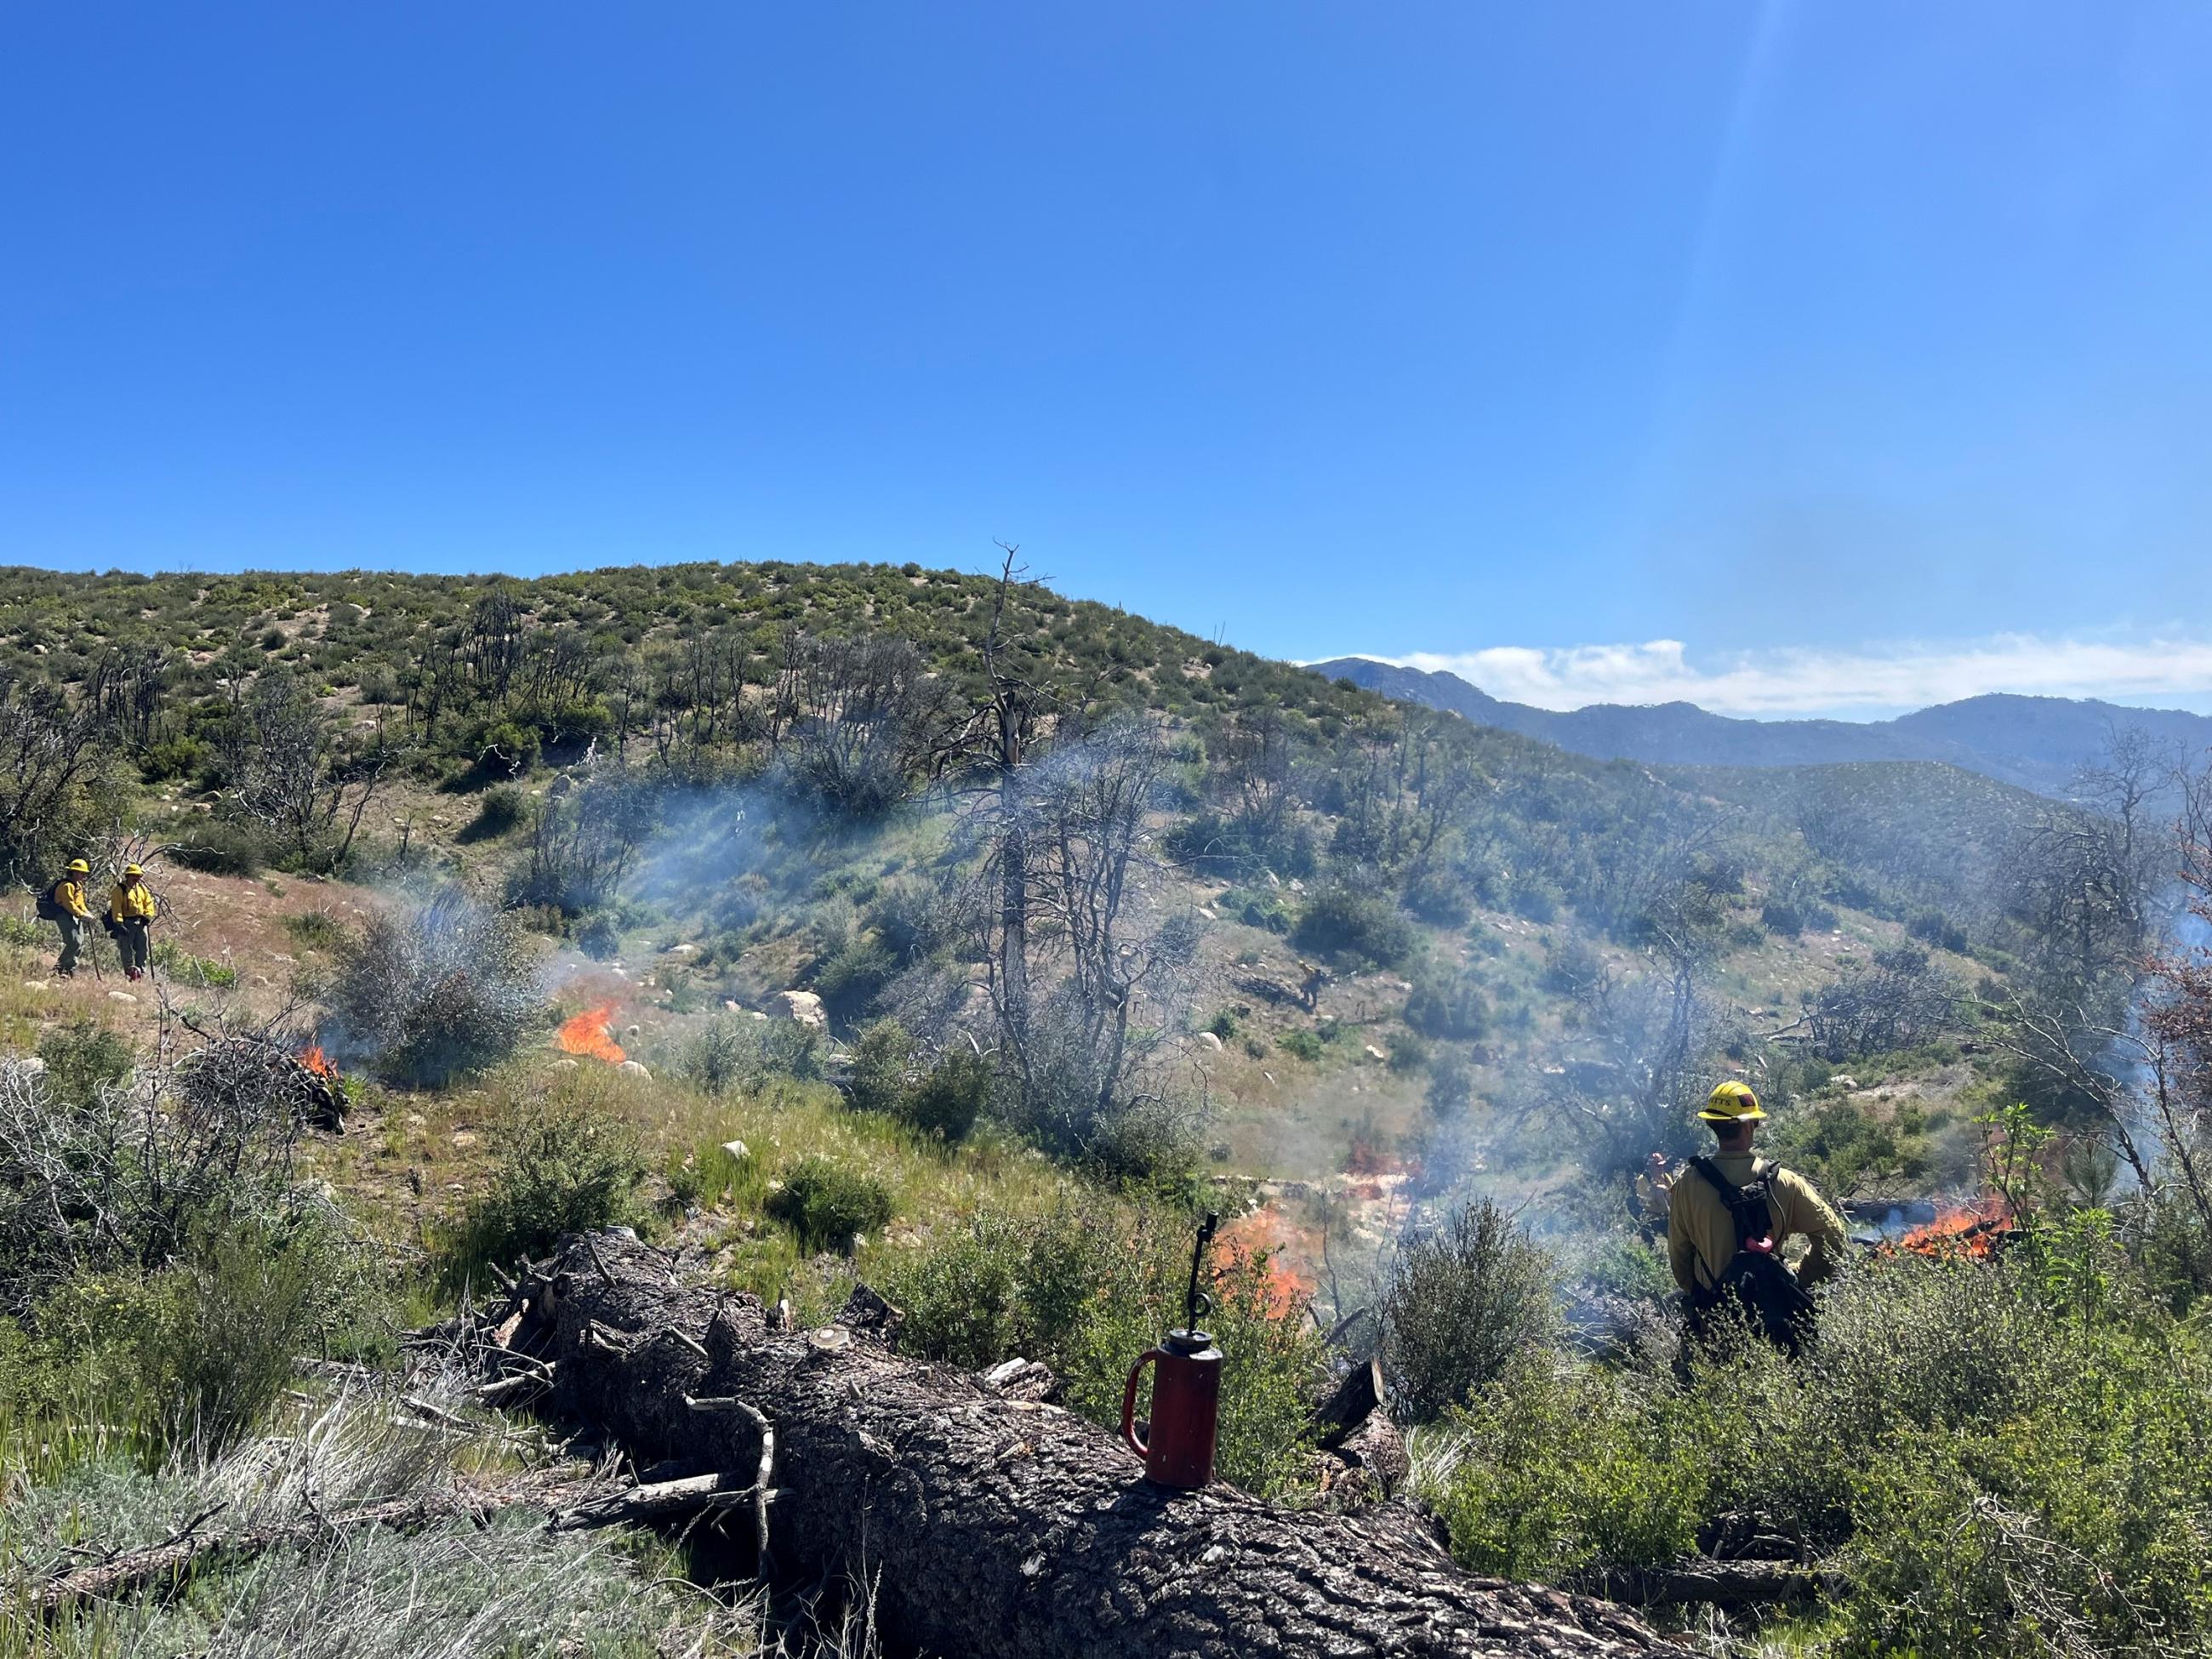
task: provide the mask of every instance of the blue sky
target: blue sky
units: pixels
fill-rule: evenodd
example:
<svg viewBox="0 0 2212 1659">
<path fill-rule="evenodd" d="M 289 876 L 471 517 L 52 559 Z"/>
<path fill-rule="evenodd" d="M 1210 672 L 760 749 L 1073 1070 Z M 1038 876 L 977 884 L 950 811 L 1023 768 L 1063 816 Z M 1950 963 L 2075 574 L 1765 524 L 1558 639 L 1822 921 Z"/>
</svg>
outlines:
<svg viewBox="0 0 2212 1659">
<path fill-rule="evenodd" d="M 2203 707 L 2212 682 L 2212 9 L 2176 0 L 2051 5 L 2015 0 L 1307 5 L 1209 4 L 9 7 L 0 32 L 0 561 L 82 568 L 386 567 L 520 572 L 687 558 L 876 558 L 978 568 L 1006 538 L 1060 586 L 1284 657 L 1375 653 L 1463 665 L 1492 690 L 1553 702 L 1686 695 L 1741 712 L 1869 711 L 1972 689 L 2060 690 Z"/>
</svg>

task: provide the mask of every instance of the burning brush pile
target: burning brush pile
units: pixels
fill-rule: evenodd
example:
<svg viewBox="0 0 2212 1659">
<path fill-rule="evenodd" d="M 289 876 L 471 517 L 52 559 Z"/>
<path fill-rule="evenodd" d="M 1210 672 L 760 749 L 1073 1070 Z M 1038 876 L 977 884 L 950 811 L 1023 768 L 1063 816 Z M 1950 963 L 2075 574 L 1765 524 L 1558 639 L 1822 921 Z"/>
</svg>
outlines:
<svg viewBox="0 0 2212 1659">
<path fill-rule="evenodd" d="M 1942 1209 L 1933 1219 L 1911 1228 L 1879 1247 L 1887 1255 L 1910 1254 L 1934 1260 L 1959 1259 L 1989 1260 L 2019 1233 L 2013 1210 L 2002 1199 L 1992 1194 L 1971 1202 Z"/>
</svg>

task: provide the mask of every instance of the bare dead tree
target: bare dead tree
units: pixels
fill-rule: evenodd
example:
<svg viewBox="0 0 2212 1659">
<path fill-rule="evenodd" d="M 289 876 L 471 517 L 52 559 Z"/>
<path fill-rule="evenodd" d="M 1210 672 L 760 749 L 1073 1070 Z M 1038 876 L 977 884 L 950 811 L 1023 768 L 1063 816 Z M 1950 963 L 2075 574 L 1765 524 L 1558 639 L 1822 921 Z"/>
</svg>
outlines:
<svg viewBox="0 0 2212 1659">
<path fill-rule="evenodd" d="M 399 750 L 386 739 L 380 719 L 366 741 L 345 744 L 334 733 L 309 689 L 295 676 L 269 672 L 258 678 L 249 690 L 234 686 L 223 750 L 230 799 L 238 811 L 267 826 L 289 842 L 302 858 L 320 857 L 335 865 L 347 857 L 361 823 L 385 783 Z"/>
<path fill-rule="evenodd" d="M 1004 780 L 1004 810 L 983 821 L 987 838 L 974 914 L 977 948 L 1025 1126 L 1047 1144 L 1080 1154 L 1103 1155 L 1141 1119 L 1147 1135 L 1177 1139 L 1188 1132 L 1154 1066 L 1174 1036 L 1178 995 L 1195 953 L 1196 924 L 1187 915 L 1161 911 L 1153 822 L 1167 762 L 1157 730 L 1132 721 L 1110 726 Z M 1010 867 L 1021 877 L 1018 896 L 1008 890 Z"/>
<path fill-rule="evenodd" d="M 83 702 L 72 703 L 59 689 L 30 684 L 12 674 L 0 674 L 0 876 L 19 880 L 38 874 L 64 853 L 64 841 L 82 829 L 92 787 L 100 775 L 96 711 Z"/>
<path fill-rule="evenodd" d="M 1571 991 L 1576 1014 L 1561 1050 L 1561 1069 L 1547 1074 L 1549 1098 L 1589 1142 L 1597 1167 L 1608 1171 L 1635 1168 L 1650 1151 L 1680 1146 L 1686 1133 L 1689 1106 L 1711 1086 L 1710 1072 L 1724 1012 L 1709 994 L 1711 964 L 1711 942 L 1686 917 L 1663 909 L 1646 921 L 1644 972 L 1625 975 L 1594 958 Z"/>
<path fill-rule="evenodd" d="M 1875 952 L 1871 960 L 1851 962 L 1815 993 L 1807 1018 L 1815 1051 L 1830 1061 L 1908 1048 L 1932 1039 L 1954 1024 L 1964 999 L 1963 988 L 1935 965 L 1928 951 L 1905 944 Z"/>
</svg>

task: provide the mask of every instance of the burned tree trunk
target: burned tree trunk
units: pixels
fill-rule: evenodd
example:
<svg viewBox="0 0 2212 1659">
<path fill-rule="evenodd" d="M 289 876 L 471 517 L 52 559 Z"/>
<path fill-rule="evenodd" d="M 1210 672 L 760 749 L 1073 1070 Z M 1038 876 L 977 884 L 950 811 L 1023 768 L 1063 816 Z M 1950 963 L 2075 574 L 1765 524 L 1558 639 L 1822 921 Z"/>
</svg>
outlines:
<svg viewBox="0 0 2212 1659">
<path fill-rule="evenodd" d="M 901 1358 L 844 1323 L 808 1332 L 780 1330 L 755 1298 L 685 1285 L 665 1255 L 615 1234 L 571 1240 L 555 1266 L 520 1285 L 531 1313 L 517 1339 L 555 1362 L 557 1406 L 601 1426 L 638 1454 L 752 1479 L 763 1459 L 763 1425 L 773 1435 L 772 1556 L 781 1571 L 847 1571 L 872 1589 L 886 1633 L 921 1652 L 1045 1659 L 1158 1659 L 1158 1655 L 1620 1656 L 1674 1650 L 1622 1609 L 1597 1600 L 1463 1576 L 1413 1527 L 1391 1528 L 1383 1518 L 1279 1510 L 1226 1486 L 1173 1494 L 1146 1483 L 1134 1460 L 1104 1431 L 1054 1407 L 1007 1398 L 978 1378 Z"/>
</svg>

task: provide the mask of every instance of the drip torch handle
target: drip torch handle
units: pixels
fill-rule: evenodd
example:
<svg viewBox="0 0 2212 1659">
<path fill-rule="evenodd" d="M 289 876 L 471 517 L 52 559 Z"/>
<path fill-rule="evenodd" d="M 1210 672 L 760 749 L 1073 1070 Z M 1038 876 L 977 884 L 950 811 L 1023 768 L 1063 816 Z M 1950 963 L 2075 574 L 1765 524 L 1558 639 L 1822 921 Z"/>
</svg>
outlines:
<svg viewBox="0 0 2212 1659">
<path fill-rule="evenodd" d="M 1218 1228 L 1218 1212 L 1208 1212 L 1198 1230 L 1187 1294 L 1185 1332 L 1196 1330 L 1198 1319 L 1199 1278 L 1205 1253 Z"/>
</svg>

